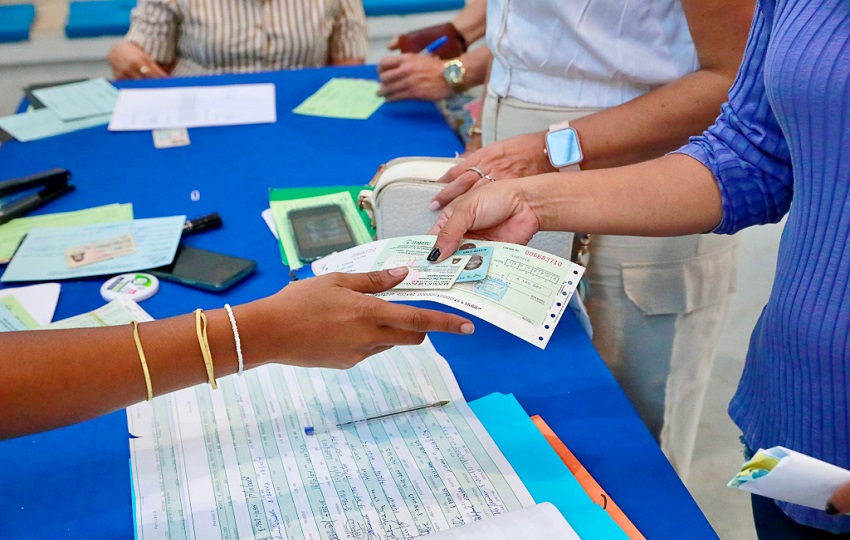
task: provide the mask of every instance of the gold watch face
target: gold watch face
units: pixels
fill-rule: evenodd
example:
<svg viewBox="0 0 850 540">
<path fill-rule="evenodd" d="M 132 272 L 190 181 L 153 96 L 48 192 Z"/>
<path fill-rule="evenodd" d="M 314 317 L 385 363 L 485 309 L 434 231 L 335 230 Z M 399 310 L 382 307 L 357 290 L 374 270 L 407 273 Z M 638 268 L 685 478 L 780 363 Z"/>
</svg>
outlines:
<svg viewBox="0 0 850 540">
<path fill-rule="evenodd" d="M 455 86 L 460 85 L 463 81 L 465 70 L 460 62 L 450 62 L 445 65 L 443 74 L 445 79 L 450 85 Z"/>
</svg>

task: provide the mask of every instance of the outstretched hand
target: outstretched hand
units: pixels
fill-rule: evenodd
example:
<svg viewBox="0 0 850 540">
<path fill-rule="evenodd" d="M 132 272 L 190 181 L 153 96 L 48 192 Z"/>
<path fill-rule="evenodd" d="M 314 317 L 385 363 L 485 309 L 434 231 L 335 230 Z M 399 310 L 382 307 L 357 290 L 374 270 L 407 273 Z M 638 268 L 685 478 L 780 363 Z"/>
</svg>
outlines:
<svg viewBox="0 0 850 540">
<path fill-rule="evenodd" d="M 829 499 L 827 503 L 826 512 L 832 515 L 839 514 L 846 514 L 850 513 L 850 481 L 837 489 Z"/>
<path fill-rule="evenodd" d="M 558 171 L 552 167 L 543 151 L 545 144 L 545 133 L 541 132 L 511 138 L 493 143 L 467 155 L 463 162 L 450 169 L 438 182 L 449 183 L 433 200 L 431 209 L 436 210 L 447 205 L 458 196 L 496 181 L 530 176 Z"/>
<path fill-rule="evenodd" d="M 457 315 L 396 304 L 368 295 L 391 289 L 402 282 L 408 271 L 406 267 L 391 270 L 357 274 L 335 273 L 292 283 L 271 297 L 258 301 L 262 308 L 252 311 L 252 320 L 240 325 L 258 334 L 251 338 L 242 339 L 245 344 L 256 343 L 263 348 L 245 352 L 256 357 L 277 359 L 286 363 L 308 367 L 348 368 L 368 357 L 397 345 L 413 345 L 421 343 L 428 332 L 446 332 L 458 334 L 471 334 L 475 328 L 470 321 Z"/>
<path fill-rule="evenodd" d="M 449 257 L 457 249 L 464 238 L 476 238 L 522 244 L 526 244 L 540 228 L 540 222 L 531 205 L 525 198 L 520 187 L 521 179 L 492 183 L 456 199 L 443 210 L 429 234 L 437 234 L 437 239 L 429 261 L 437 262 Z"/>
</svg>

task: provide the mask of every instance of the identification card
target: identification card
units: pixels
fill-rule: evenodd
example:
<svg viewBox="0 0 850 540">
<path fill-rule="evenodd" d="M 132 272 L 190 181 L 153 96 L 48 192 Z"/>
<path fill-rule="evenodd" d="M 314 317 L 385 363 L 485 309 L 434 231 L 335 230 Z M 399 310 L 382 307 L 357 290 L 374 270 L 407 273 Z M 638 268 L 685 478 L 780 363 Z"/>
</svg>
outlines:
<svg viewBox="0 0 850 540">
<path fill-rule="evenodd" d="M 464 267 L 470 261 L 470 256 L 463 256 L 455 255 L 438 264 L 431 263 L 425 259 L 416 259 L 403 255 L 389 257 L 382 266 L 383 270 L 403 266 L 408 267 L 409 272 L 405 279 L 394 289 L 422 289 L 441 290 L 450 289 L 463 271 Z"/>
<path fill-rule="evenodd" d="M 471 257 L 464 267 L 462 272 L 455 283 L 463 283 L 483 280 L 487 275 L 487 271 L 490 265 L 493 253 L 493 247 L 484 247 L 482 248 L 474 248 L 457 251 L 456 255 L 467 256 Z"/>
<path fill-rule="evenodd" d="M 188 132 L 186 128 L 172 128 L 168 129 L 157 129 L 152 131 L 154 144 L 155 148 L 159 149 L 186 146 L 190 144 Z"/>
<path fill-rule="evenodd" d="M 66 266 L 69 268 L 75 268 L 86 265 L 135 253 L 136 249 L 134 239 L 132 235 L 122 235 L 114 238 L 104 239 L 65 250 Z"/>
</svg>

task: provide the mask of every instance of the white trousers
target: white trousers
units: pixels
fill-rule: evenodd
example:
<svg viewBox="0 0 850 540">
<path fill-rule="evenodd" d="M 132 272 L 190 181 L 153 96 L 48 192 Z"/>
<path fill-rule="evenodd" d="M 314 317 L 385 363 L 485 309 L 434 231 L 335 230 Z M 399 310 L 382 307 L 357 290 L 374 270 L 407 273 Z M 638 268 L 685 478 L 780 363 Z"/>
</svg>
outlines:
<svg viewBox="0 0 850 540">
<path fill-rule="evenodd" d="M 596 235 L 591 238 L 589 267 L 585 275 L 589 288 L 586 304 L 593 327 L 593 343 L 681 478 L 686 479 L 690 466 L 702 406 L 712 367 L 717 339 L 723 322 L 728 296 L 735 290 L 737 237 L 706 234 L 671 238 L 652 238 Z M 591 113 L 596 109 L 567 109 L 536 105 L 488 92 L 482 115 L 482 138 L 484 145 L 518 135 L 544 130 L 557 121 L 573 120 Z"/>
</svg>

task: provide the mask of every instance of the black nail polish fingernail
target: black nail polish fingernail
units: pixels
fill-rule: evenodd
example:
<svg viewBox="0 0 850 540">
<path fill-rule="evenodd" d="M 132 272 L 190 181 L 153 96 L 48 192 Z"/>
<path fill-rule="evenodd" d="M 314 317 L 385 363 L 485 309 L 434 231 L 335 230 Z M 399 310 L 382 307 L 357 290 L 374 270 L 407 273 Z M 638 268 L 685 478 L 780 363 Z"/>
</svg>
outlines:
<svg viewBox="0 0 850 540">
<path fill-rule="evenodd" d="M 438 247 L 434 247 L 430 252 L 427 258 L 428 262 L 434 262 L 439 258 L 441 251 Z"/>
<path fill-rule="evenodd" d="M 825 510 L 826 513 L 830 515 L 837 515 L 839 512 L 837 508 L 830 502 L 827 502 Z"/>
</svg>

